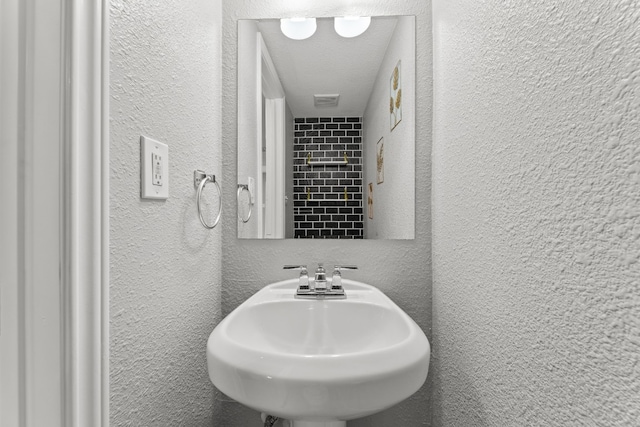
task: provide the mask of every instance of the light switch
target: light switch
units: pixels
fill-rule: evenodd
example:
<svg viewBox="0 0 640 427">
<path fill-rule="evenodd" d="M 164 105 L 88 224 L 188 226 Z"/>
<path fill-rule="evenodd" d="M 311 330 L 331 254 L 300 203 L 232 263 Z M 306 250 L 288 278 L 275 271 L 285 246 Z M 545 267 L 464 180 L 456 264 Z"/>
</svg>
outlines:
<svg viewBox="0 0 640 427">
<path fill-rule="evenodd" d="M 169 195 L 169 187 L 168 146 L 165 144 L 142 135 L 140 141 L 141 198 L 158 199 L 167 199 Z"/>
</svg>

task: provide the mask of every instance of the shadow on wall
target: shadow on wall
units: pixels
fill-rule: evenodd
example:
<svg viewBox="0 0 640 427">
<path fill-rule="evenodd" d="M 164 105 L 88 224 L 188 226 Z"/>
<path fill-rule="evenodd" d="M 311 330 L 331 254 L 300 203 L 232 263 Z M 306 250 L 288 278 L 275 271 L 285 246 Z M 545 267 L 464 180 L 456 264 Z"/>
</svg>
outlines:
<svg viewBox="0 0 640 427">
<path fill-rule="evenodd" d="M 218 404 L 219 412 L 217 413 L 215 425 L 230 427 L 262 427 L 265 425 L 261 420 L 259 412 L 250 409 L 228 397 L 216 389 L 215 396 Z"/>
<path fill-rule="evenodd" d="M 457 420 L 463 419 L 471 421 L 466 425 L 476 427 L 488 427 L 487 418 L 487 411 L 482 401 L 482 393 L 474 384 L 474 379 L 468 375 L 461 369 L 455 369 L 455 372 L 451 372 L 443 373 L 443 369 L 440 362 L 438 351 L 439 347 L 434 345 L 432 353 L 430 370 L 427 382 L 430 389 L 438 392 L 432 393 L 432 412 L 435 413 L 439 412 L 444 413 L 442 409 L 444 401 L 448 402 L 457 401 L 456 410 L 456 419 L 452 420 L 440 419 L 439 423 L 443 426 L 449 425 L 456 426 Z M 455 395 L 447 393 L 448 388 L 440 386 L 444 378 L 455 379 L 455 383 L 460 385 L 459 390 L 457 387 Z M 464 361 L 455 359 L 448 361 L 448 366 L 465 366 Z"/>
</svg>

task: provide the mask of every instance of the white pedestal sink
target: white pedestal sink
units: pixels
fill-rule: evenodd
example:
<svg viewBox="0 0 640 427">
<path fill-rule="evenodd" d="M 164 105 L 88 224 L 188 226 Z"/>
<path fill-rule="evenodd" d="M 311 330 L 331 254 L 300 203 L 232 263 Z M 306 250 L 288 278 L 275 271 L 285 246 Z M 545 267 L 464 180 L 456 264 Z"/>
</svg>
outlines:
<svg viewBox="0 0 640 427">
<path fill-rule="evenodd" d="M 345 279 L 343 283 L 347 296 L 346 300 L 304 300 L 295 298 L 297 278 L 266 286 L 229 314 L 211 333 L 207 346 L 208 371 L 211 381 L 221 392 L 255 410 L 293 421 L 295 427 L 329 426 L 334 427 L 344 426 L 347 420 L 362 417 L 385 409 L 407 398 L 421 387 L 427 377 L 430 352 L 430 345 L 425 335 L 415 322 L 383 293 L 373 286 Z"/>
</svg>

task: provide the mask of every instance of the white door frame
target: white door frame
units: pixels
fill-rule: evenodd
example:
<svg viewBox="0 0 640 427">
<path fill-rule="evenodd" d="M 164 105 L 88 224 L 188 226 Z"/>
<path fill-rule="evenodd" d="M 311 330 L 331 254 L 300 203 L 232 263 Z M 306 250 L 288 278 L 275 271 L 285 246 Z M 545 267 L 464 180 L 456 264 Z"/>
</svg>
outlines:
<svg viewBox="0 0 640 427">
<path fill-rule="evenodd" d="M 65 150 L 62 156 L 65 174 L 63 183 L 65 207 L 63 270 L 66 312 L 63 330 L 65 349 L 65 427 L 95 426 L 107 427 L 109 423 L 109 333 L 109 116 L 109 0 L 78 1 L 65 0 L 66 20 L 65 45 L 67 49 L 65 60 L 67 67 L 65 94 Z"/>
<path fill-rule="evenodd" d="M 43 425 L 71 427 L 108 426 L 108 230 L 108 148 L 108 77 L 109 71 L 108 0 L 79 1 L 69 0 L 1 0 L 0 14 L 2 59 L 0 78 L 3 93 L 2 102 L 2 170 L 0 174 L 3 205 L 1 212 L 2 256 L 0 267 L 7 272 L 0 275 L 1 351 L 0 356 L 0 420 L 2 425 L 26 427 Z"/>
<path fill-rule="evenodd" d="M 285 222 L 285 108 L 285 93 L 268 50 L 260 33 L 257 33 L 258 59 L 258 72 L 261 90 L 259 94 L 260 101 L 258 110 L 259 114 L 258 125 L 259 140 L 262 141 L 262 131 L 264 127 L 266 147 L 266 181 L 264 185 L 266 197 L 263 201 L 265 207 L 264 214 L 264 226 L 264 238 L 284 238 Z M 262 108 L 262 95 L 265 99 L 264 112 Z M 262 120 L 263 116 L 265 121 L 262 127 Z M 261 184 L 257 191 L 261 191 Z"/>
<path fill-rule="evenodd" d="M 18 65 L 20 56 L 18 43 L 19 35 L 18 17 L 20 16 L 18 0 L 0 0 L 0 7 L 0 101 L 0 199 L 2 203 L 0 207 L 0 425 L 15 426 L 19 425 L 20 414 L 23 410 L 19 396 L 21 374 L 20 363 L 20 326 L 17 321 L 19 312 L 18 308 L 21 298 L 18 283 L 19 270 L 18 265 L 18 232 L 19 218 L 17 206 L 18 200 L 18 118 L 17 111 L 19 91 L 18 78 L 20 72 Z"/>
</svg>

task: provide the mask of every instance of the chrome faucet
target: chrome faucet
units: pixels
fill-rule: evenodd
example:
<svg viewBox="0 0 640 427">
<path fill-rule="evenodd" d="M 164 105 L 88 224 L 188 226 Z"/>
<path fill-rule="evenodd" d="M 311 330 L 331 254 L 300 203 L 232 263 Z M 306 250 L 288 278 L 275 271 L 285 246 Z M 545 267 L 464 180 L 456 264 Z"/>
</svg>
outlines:
<svg viewBox="0 0 640 427">
<path fill-rule="evenodd" d="M 342 283 L 342 279 L 340 270 L 357 269 L 357 266 L 351 265 L 336 265 L 333 272 L 332 279 L 329 287 L 326 275 L 326 271 L 322 263 L 319 263 L 315 273 L 315 280 L 310 284 L 306 265 L 285 265 L 283 269 L 293 269 L 300 270 L 299 284 L 295 296 L 296 298 L 307 299 L 345 299 L 346 295 Z"/>
</svg>

